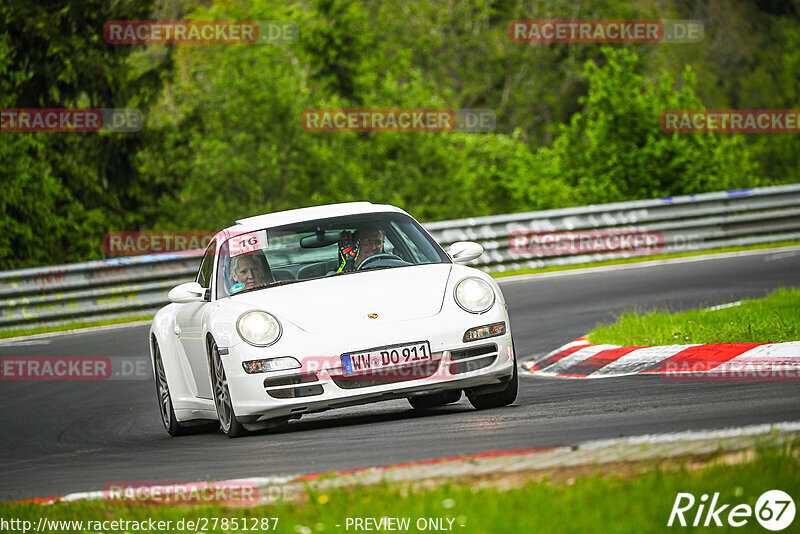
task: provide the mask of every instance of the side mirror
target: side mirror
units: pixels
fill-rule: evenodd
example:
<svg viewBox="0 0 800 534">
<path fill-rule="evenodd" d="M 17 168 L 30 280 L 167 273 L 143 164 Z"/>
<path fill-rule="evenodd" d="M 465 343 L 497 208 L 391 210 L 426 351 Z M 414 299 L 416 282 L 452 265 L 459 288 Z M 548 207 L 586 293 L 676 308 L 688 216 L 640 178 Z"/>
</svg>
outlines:
<svg viewBox="0 0 800 534">
<path fill-rule="evenodd" d="M 168 296 L 169 300 L 174 303 L 180 303 L 199 302 L 204 300 L 205 290 L 198 282 L 188 282 L 177 286 L 170 290 Z"/>
<path fill-rule="evenodd" d="M 448 248 L 447 252 L 456 263 L 466 263 L 481 256 L 484 251 L 483 247 L 479 244 L 474 242 L 455 242 Z"/>
</svg>

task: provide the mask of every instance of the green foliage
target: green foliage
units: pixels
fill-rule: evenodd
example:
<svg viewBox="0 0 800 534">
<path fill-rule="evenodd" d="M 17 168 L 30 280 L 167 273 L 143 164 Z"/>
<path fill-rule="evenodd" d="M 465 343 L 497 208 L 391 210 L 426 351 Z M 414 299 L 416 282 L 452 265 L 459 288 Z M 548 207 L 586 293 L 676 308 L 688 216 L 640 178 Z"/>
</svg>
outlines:
<svg viewBox="0 0 800 534">
<path fill-rule="evenodd" d="M 797 20 L 778 19 L 771 23 L 771 32 L 773 41 L 770 46 L 760 46 L 755 49 L 756 56 L 753 74 L 743 79 L 742 88 L 747 94 L 753 108 L 800 109 L 800 84 L 798 80 L 800 76 L 800 25 Z M 796 182 L 800 168 L 800 137 L 795 133 L 780 133 L 778 134 L 756 136 L 752 141 L 757 160 L 764 170 L 764 175 L 779 183 Z M 781 54 L 776 58 L 770 57 L 770 53 L 774 54 L 775 49 L 781 50 Z"/>
<path fill-rule="evenodd" d="M 402 53 L 387 63 L 377 34 L 367 26 L 360 28 L 358 40 L 336 39 L 335 30 L 365 20 L 358 3 L 319 2 L 320 13 L 303 14 L 262 2 L 240 16 L 263 20 L 294 18 L 305 31 L 296 47 L 211 47 L 178 54 L 179 78 L 168 89 L 172 99 L 156 142 L 140 155 L 140 172 L 144 177 L 169 176 L 170 183 L 182 185 L 177 196 L 162 198 L 160 225 L 210 230 L 231 224 L 232 220 L 247 215 L 314 204 L 358 200 L 399 204 L 426 220 L 514 211 L 524 201 L 518 186 L 532 175 L 533 156 L 521 139 L 512 136 L 433 133 L 310 133 L 302 130 L 299 119 L 304 109 L 347 107 L 448 107 L 422 73 Z M 201 16 L 228 18 L 225 6 L 216 6 Z M 182 156 L 163 158 L 164 144 Z M 549 201 L 538 199 L 525 209 L 552 205 Z M 320 41 L 339 48 L 337 53 L 326 48 L 323 58 Z M 303 25 L 305 18 L 330 22 Z"/>
<path fill-rule="evenodd" d="M 580 100 L 586 109 L 573 115 L 568 126 L 562 127 L 552 149 L 543 148 L 538 153 L 547 182 L 562 179 L 575 189 L 576 194 L 588 203 L 619 201 L 730 189 L 757 185 L 757 170 L 740 138 L 714 134 L 663 133 L 658 120 L 663 110 L 688 109 L 703 109 L 702 103 L 693 91 L 694 73 L 686 68 L 681 89 L 676 90 L 674 80 L 666 73 L 657 84 L 647 84 L 637 70 L 641 62 L 634 52 L 605 48 L 606 64 L 601 67 L 589 60 L 583 70 L 589 83 L 588 96 Z"/>
<path fill-rule="evenodd" d="M 65 257 L 78 257 L 91 252 L 83 245 L 87 238 L 103 231 L 104 226 L 96 223 L 103 218 L 101 214 L 87 210 L 74 198 L 53 170 L 52 159 L 49 155 L 47 134 L 3 133 L 0 137 L 0 167 L 2 174 L 2 194 L 0 199 L 0 267 L 15 268 L 36 264 L 51 264 Z M 15 94 L 12 88 L 24 80 L 26 74 L 9 69 L 8 55 L 10 36 L 0 33 L 0 108 L 15 107 Z"/>
<path fill-rule="evenodd" d="M 662 66 L 674 74 L 680 72 L 686 64 L 691 65 L 697 74 L 696 90 L 707 109 L 800 109 L 800 4 L 799 0 L 746 2 L 734 0 L 718 0 L 713 2 L 695 1 L 676 3 L 678 10 L 674 18 L 702 19 L 705 29 L 705 36 L 702 42 L 688 45 L 655 47 L 651 52 L 648 62 L 651 68 Z M 800 172 L 800 137 L 795 133 L 774 133 L 770 134 L 745 134 L 743 140 L 761 169 L 761 175 L 767 183 L 797 183 Z"/>
<path fill-rule="evenodd" d="M 102 237 L 106 231 L 148 229 L 215 230 L 249 214 L 357 199 L 398 204 L 425 221 L 719 190 L 796 181 L 800 165 L 800 141 L 796 134 L 732 136 L 712 134 L 667 134 L 658 129 L 660 111 L 672 108 L 800 108 L 800 29 L 797 4 L 718 2 L 619 3 L 608 0 L 523 2 L 516 0 L 391 0 L 376 2 L 339 0 L 255 1 L 150 0 L 139 2 L 8 0 L 0 6 L 0 101 L 3 107 L 134 107 L 145 112 L 145 130 L 134 134 L 0 134 L 1 201 L 0 269 L 100 258 Z M 697 45 L 526 45 L 508 39 L 509 20 L 534 18 L 653 19 L 699 18 L 705 22 L 706 39 Z M 101 37 L 104 22 L 122 19 L 292 20 L 300 28 L 300 41 L 289 45 L 107 45 Z M 494 133 L 309 133 L 299 126 L 303 109 L 340 107 L 489 108 L 498 116 Z"/>
<path fill-rule="evenodd" d="M 310 79 L 316 81 L 328 93 L 336 94 L 346 101 L 357 103 L 362 89 L 360 82 L 364 75 L 362 56 L 369 44 L 367 40 L 368 24 L 366 14 L 359 4 L 346 0 L 315 0 L 314 5 L 315 17 L 309 19 L 303 30 L 311 37 L 304 39 L 304 45 L 308 52 L 309 66 L 311 70 Z"/>
<path fill-rule="evenodd" d="M 13 133 L 3 132 L 0 136 L 0 164 L 4 194 L 0 238 L 0 269 L 83 260 L 102 257 L 102 235 L 112 226 L 124 226 L 141 219 L 137 209 L 156 188 L 142 186 L 131 162 L 147 134 L 121 134 Z M 54 3 L 24 0 L 0 4 L 0 95 L 2 108 L 137 108 L 143 111 L 160 94 L 161 76 L 169 72 L 171 55 L 149 56 L 143 69 L 135 69 L 136 63 L 131 57 L 134 47 L 106 45 L 102 36 L 103 23 L 116 19 L 146 19 L 152 11 L 152 2 L 111 3 L 100 0 Z"/>
</svg>

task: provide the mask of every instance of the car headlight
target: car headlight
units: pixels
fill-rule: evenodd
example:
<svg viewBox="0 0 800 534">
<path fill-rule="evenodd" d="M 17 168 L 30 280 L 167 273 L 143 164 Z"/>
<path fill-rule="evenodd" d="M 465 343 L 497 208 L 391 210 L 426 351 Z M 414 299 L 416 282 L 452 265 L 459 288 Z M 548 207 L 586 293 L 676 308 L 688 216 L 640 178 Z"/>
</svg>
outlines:
<svg viewBox="0 0 800 534">
<path fill-rule="evenodd" d="M 301 367 L 300 361 L 292 357 L 279 357 L 269 359 L 246 361 L 242 363 L 245 372 L 249 374 L 269 372 L 287 370 Z"/>
<path fill-rule="evenodd" d="M 463 342 L 468 342 L 493 337 L 500 336 L 506 333 L 506 326 L 505 322 L 499 322 L 489 325 L 472 328 L 466 331 L 463 337 Z"/>
<path fill-rule="evenodd" d="M 491 286 L 483 280 L 478 278 L 466 278 L 457 284 L 455 291 L 455 299 L 458 305 L 465 310 L 472 313 L 482 313 L 490 309 L 494 303 L 495 299 L 495 295 Z"/>
<path fill-rule="evenodd" d="M 237 331 L 244 341 L 254 346 L 265 347 L 273 344 L 281 337 L 282 329 L 280 322 L 275 317 L 268 313 L 261 311 L 249 311 L 241 315 L 237 321 Z"/>
</svg>

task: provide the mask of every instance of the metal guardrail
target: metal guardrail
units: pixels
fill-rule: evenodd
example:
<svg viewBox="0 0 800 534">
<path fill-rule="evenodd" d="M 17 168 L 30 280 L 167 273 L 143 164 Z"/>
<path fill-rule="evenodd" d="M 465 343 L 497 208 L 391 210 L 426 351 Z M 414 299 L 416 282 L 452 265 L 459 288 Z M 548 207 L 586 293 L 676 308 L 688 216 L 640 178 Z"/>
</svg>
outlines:
<svg viewBox="0 0 800 534">
<path fill-rule="evenodd" d="M 558 232 L 592 230 L 659 232 L 663 237 L 662 253 L 698 250 L 800 239 L 800 184 L 712 193 L 445 221 L 424 224 L 426 228 L 444 247 L 456 241 L 478 241 L 487 251 L 471 264 L 488 272 L 510 271 L 519 269 L 593 262 L 642 254 L 635 252 L 580 254 L 521 253 L 510 248 L 509 244 L 515 232 Z M 0 272 L 0 328 L 11 329 L 73 321 L 87 321 L 115 317 L 151 314 L 167 303 L 168 290 L 180 283 L 194 279 L 200 260 L 199 256 L 161 254 L 120 258 L 75 264 Z"/>
</svg>

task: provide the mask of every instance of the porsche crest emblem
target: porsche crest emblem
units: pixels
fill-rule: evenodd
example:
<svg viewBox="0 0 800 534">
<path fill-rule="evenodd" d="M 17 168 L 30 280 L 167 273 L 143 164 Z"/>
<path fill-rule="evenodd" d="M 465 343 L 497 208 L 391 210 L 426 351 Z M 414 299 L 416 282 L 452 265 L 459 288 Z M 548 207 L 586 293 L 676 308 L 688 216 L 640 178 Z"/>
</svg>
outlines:
<svg viewBox="0 0 800 534">
<path fill-rule="evenodd" d="M 366 315 L 369 317 L 367 318 L 374 319 L 378 318 L 378 313 L 370 313 Z"/>
</svg>

